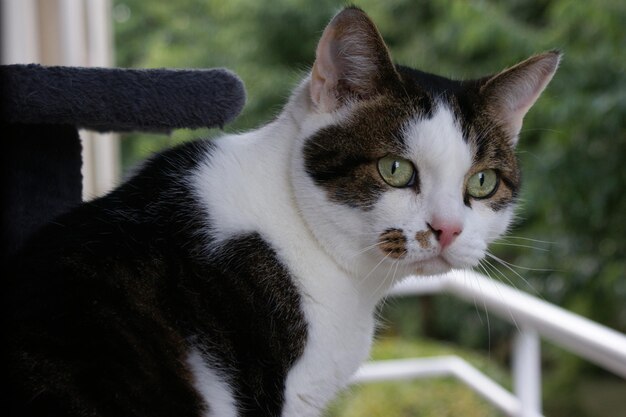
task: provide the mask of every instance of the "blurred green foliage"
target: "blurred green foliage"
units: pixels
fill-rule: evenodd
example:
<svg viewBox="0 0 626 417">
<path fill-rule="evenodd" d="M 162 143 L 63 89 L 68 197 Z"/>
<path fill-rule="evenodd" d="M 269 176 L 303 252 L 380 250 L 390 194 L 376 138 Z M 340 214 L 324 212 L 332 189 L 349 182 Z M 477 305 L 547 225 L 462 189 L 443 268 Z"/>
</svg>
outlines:
<svg viewBox="0 0 626 417">
<path fill-rule="evenodd" d="M 502 417 L 506 416 L 461 382 L 451 377 L 441 377 L 421 380 L 370 383 L 351 387 L 343 393 L 330 405 L 325 417 L 462 417 Z M 378 341 L 372 351 L 372 359 L 383 360 L 407 358 L 421 358 L 452 355 L 460 357 L 499 383 L 510 389 L 510 380 L 505 371 L 488 358 L 462 348 L 425 340 L 411 341 L 405 339 L 387 338 Z"/>
<path fill-rule="evenodd" d="M 373 18 L 388 44 L 396 62 L 454 78 L 469 78 L 496 72 L 535 53 L 556 48 L 564 52 L 562 64 L 550 86 L 526 118 L 519 147 L 525 178 L 519 219 L 511 235 L 493 246 L 493 253 L 513 266 L 492 262 L 483 266 L 490 275 L 618 330 L 626 333 L 626 72 L 626 3 L 622 0 L 573 1 L 565 0 L 454 1 L 450 0 L 360 0 L 354 2 Z M 315 45 L 326 23 L 344 2 L 325 0 L 275 0 L 270 3 L 251 0 L 179 0 L 172 2 L 137 0 L 114 0 L 117 65 L 124 67 L 229 67 L 245 81 L 249 99 L 243 114 L 226 130 L 235 131 L 255 127 L 277 115 L 293 87 L 313 62 Z M 445 296 L 419 304 L 402 301 L 384 308 L 382 315 L 391 318 L 387 331 L 409 337 L 425 334 L 493 353 L 494 358 L 507 362 L 511 327 L 487 315 L 479 306 L 469 306 Z M 555 348 L 548 347 L 545 356 L 547 373 L 555 376 L 545 384 L 547 415 L 581 416 L 571 382 L 598 371 Z M 175 131 L 172 136 L 136 136 L 124 142 L 124 160 L 127 167 L 156 148 L 198 136 L 212 136 L 219 131 Z M 571 407 L 550 404 L 550 397 L 570 402 Z"/>
</svg>

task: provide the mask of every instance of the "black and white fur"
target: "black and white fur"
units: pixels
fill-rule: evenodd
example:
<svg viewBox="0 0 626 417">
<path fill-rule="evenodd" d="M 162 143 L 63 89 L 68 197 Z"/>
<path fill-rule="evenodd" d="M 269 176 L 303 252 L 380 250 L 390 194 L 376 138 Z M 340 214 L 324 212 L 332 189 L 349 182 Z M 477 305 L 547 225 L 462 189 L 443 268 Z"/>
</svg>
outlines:
<svg viewBox="0 0 626 417">
<path fill-rule="evenodd" d="M 154 156 L 136 175 L 107 196 L 85 204 L 45 227 L 16 259 L 3 301 L 8 392 L 5 401 L 12 415 L 85 416 L 317 416 L 368 355 L 374 329 L 374 309 L 391 285 L 409 274 L 437 274 L 453 268 L 474 267 L 484 255 L 487 244 L 505 232 L 511 220 L 520 180 L 514 149 L 523 117 L 552 77 L 560 56 L 556 53 L 541 54 L 497 75 L 460 83 L 392 64 L 383 41 L 373 24 L 361 10 L 349 7 L 332 20 L 319 43 L 313 71 L 296 89 L 281 115 L 268 125 L 249 133 L 190 143 Z M 376 161 L 390 153 L 410 160 L 418 172 L 415 187 L 394 188 L 384 184 L 376 170 Z M 487 200 L 469 199 L 464 187 L 469 176 L 486 167 L 500 174 L 500 189 Z"/>
</svg>

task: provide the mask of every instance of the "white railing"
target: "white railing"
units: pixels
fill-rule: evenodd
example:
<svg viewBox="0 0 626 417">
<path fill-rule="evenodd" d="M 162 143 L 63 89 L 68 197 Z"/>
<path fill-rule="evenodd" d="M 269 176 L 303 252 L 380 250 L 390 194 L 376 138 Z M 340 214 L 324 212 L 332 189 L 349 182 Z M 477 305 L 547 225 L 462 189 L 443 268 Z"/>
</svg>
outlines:
<svg viewBox="0 0 626 417">
<path fill-rule="evenodd" d="M 542 417 L 541 394 L 541 364 L 540 337 L 552 342 L 626 379 L 626 335 L 620 333 L 480 274 L 469 271 L 455 271 L 442 277 L 411 278 L 395 287 L 391 292 L 391 296 L 425 295 L 447 293 L 470 302 L 479 304 L 517 327 L 518 333 L 514 343 L 513 358 L 513 375 L 514 393 L 510 392 L 459 357 L 453 356 L 394 360 L 371 362 L 362 366 L 353 378 L 353 383 L 446 376 L 456 377 L 508 415 L 518 417 Z"/>
</svg>

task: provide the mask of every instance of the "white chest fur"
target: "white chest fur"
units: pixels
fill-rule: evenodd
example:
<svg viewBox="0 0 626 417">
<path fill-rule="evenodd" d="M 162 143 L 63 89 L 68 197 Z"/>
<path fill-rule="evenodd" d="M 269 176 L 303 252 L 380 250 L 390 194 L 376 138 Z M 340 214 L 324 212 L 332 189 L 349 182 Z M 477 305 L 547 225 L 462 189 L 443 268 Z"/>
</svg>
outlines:
<svg viewBox="0 0 626 417">
<path fill-rule="evenodd" d="M 288 375 L 283 416 L 317 416 L 339 389 L 343 388 L 351 376 L 366 357 L 369 351 L 374 325 L 372 308 L 365 304 L 361 304 L 352 287 L 334 271 L 321 269 L 317 271 L 323 273 L 313 278 L 315 288 L 311 285 L 306 286 L 312 291 L 303 297 L 303 308 L 309 324 L 309 338 L 302 356 Z M 315 293 L 321 293 L 322 299 Z"/>
<path fill-rule="evenodd" d="M 302 355 L 287 376 L 283 416 L 317 416 L 339 388 L 343 387 L 368 354 L 374 327 L 373 312 L 376 300 L 364 294 L 357 281 L 338 265 L 320 245 L 303 221 L 290 190 L 292 186 L 289 180 L 291 142 L 296 134 L 294 126 L 280 120 L 258 131 L 237 137 L 225 137 L 217 141 L 217 149 L 200 169 L 194 179 L 193 188 L 212 216 L 212 235 L 219 241 L 244 233 L 257 232 L 270 243 L 293 276 L 300 289 L 303 310 L 308 327 L 307 342 Z"/>
</svg>

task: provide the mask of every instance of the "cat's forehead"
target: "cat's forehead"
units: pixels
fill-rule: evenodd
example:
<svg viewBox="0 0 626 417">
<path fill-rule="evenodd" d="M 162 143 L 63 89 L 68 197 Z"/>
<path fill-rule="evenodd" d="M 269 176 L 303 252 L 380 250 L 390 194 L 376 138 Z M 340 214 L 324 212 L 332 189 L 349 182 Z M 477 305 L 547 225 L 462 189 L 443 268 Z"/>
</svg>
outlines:
<svg viewBox="0 0 626 417">
<path fill-rule="evenodd" d="M 467 141 L 457 116 L 449 106 L 439 103 L 426 118 L 420 113 L 409 119 L 403 125 L 402 134 L 405 147 L 404 156 L 412 160 L 422 169 L 438 170 L 444 165 L 461 171 L 468 170 L 473 163 L 475 153 L 471 144 Z"/>
<path fill-rule="evenodd" d="M 458 81 L 406 67 L 398 66 L 398 70 L 402 79 L 402 88 L 389 91 L 396 100 L 408 96 L 417 104 L 411 125 L 414 133 L 419 132 L 419 123 L 426 131 L 430 127 L 435 127 L 438 134 L 430 134 L 433 139 L 431 144 L 436 147 L 452 137 L 463 140 L 469 147 L 472 154 L 474 164 L 493 167 L 516 167 L 515 151 L 509 136 L 496 118 L 489 112 L 485 110 L 485 102 L 479 93 L 481 80 Z M 425 135 L 412 135 L 419 138 Z M 435 138 L 442 139 L 436 142 Z"/>
<path fill-rule="evenodd" d="M 359 155 L 363 158 L 378 158 L 388 154 L 392 154 L 413 159 L 412 156 L 424 159 L 434 155 L 440 157 L 451 156 L 453 151 L 464 150 L 466 160 L 479 160 L 481 154 L 489 153 L 482 148 L 488 147 L 492 138 L 478 138 L 477 132 L 487 131 L 474 123 L 461 108 L 455 96 L 442 94 L 436 97 L 423 90 L 407 88 L 401 91 L 390 91 L 382 95 L 356 103 L 345 116 L 320 129 L 306 140 L 305 148 L 316 147 L 343 154 Z"/>
<path fill-rule="evenodd" d="M 366 153 L 376 156 L 392 154 L 409 158 L 426 159 L 431 156 L 446 157 L 462 149 L 469 164 L 475 153 L 474 134 L 477 130 L 460 111 L 456 100 L 440 97 L 435 97 L 420 91 L 416 95 L 404 90 L 403 95 L 391 93 L 361 104 L 345 122 L 335 126 L 340 130 L 344 130 L 350 138 L 340 141 L 346 147 L 356 146 Z"/>
</svg>

